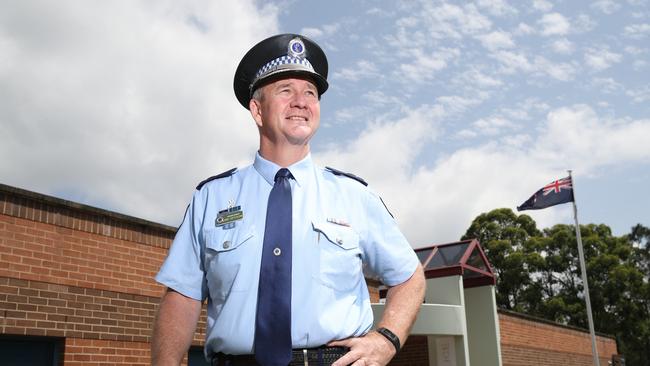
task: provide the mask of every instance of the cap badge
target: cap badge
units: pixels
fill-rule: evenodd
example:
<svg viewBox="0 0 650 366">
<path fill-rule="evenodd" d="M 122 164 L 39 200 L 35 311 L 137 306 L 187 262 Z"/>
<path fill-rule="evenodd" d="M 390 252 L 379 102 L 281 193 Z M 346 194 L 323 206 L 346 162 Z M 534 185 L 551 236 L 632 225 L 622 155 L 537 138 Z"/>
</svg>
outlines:
<svg viewBox="0 0 650 366">
<path fill-rule="evenodd" d="M 305 47 L 303 41 L 299 38 L 297 37 L 292 39 L 289 43 L 288 50 L 288 55 L 294 57 L 299 58 L 303 58 L 305 55 Z"/>
</svg>

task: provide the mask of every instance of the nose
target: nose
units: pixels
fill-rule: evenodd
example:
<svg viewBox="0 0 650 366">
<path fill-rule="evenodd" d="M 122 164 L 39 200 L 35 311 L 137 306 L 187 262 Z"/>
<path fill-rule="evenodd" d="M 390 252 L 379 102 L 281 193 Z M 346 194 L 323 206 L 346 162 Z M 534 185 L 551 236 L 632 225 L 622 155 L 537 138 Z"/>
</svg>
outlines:
<svg viewBox="0 0 650 366">
<path fill-rule="evenodd" d="M 305 95 L 301 93 L 295 93 L 293 99 L 292 97 L 291 105 L 292 107 L 305 108 L 307 105 L 307 100 Z"/>
</svg>

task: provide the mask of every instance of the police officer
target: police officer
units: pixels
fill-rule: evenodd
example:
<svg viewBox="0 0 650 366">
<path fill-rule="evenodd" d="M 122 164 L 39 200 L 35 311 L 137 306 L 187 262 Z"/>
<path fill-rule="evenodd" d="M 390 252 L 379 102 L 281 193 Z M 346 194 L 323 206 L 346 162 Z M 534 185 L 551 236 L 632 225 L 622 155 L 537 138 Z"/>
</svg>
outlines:
<svg viewBox="0 0 650 366">
<path fill-rule="evenodd" d="M 208 299 L 205 356 L 215 365 L 386 365 L 405 342 L 424 296 L 424 275 L 418 259 L 380 199 L 361 178 L 335 169 L 318 167 L 312 162 L 309 143 L 320 123 L 320 98 L 327 88 L 328 62 L 321 48 L 307 37 L 295 34 L 280 34 L 261 41 L 243 57 L 235 74 L 234 89 L 239 102 L 249 110 L 259 130 L 260 146 L 252 165 L 239 169 L 233 169 L 205 180 L 198 185 L 168 254 L 155 280 L 168 288 L 162 299 L 155 322 L 152 344 L 152 360 L 155 365 L 178 365 L 191 343 L 203 301 Z M 376 330 L 371 330 L 373 318 L 364 275 L 377 278 L 389 287 L 384 314 Z"/>
</svg>

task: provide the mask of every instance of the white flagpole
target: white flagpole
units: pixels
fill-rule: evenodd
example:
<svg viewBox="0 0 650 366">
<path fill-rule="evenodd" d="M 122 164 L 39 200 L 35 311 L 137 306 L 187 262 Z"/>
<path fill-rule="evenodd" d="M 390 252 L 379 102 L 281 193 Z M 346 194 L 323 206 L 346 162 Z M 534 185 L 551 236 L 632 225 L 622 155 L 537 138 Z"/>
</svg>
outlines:
<svg viewBox="0 0 650 366">
<path fill-rule="evenodd" d="M 573 192 L 573 207 L 575 223 L 575 227 L 578 249 L 580 263 L 586 303 L 589 327 L 591 338 L 593 359 L 596 366 L 600 366 L 600 364 L 597 350 L 595 333 L 590 300 L 589 289 L 587 280 L 586 267 L 583 251 L 583 247 L 581 237 L 577 214 L 577 210 L 575 192 L 575 185 L 571 174 L 572 170 L 568 170 L 571 181 Z"/>
</svg>

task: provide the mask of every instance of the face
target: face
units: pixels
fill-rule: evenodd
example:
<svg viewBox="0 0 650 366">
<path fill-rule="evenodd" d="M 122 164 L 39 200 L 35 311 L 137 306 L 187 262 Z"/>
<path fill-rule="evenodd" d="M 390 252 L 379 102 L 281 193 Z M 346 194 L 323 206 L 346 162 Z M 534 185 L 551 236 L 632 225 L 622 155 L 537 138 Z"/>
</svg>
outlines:
<svg viewBox="0 0 650 366">
<path fill-rule="evenodd" d="M 250 110 L 259 128 L 262 139 L 266 139 L 273 144 L 280 146 L 284 144 L 299 145 L 306 145 L 319 127 L 320 115 L 320 107 L 317 88 L 312 82 L 306 79 L 294 78 L 288 78 L 275 81 L 262 87 L 260 100 L 250 100 Z"/>
</svg>

